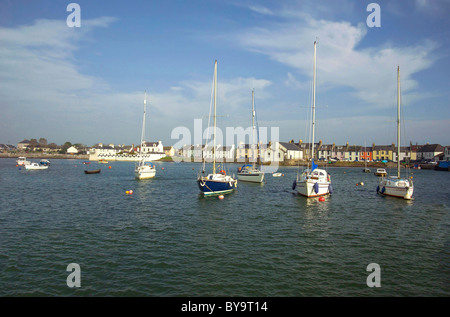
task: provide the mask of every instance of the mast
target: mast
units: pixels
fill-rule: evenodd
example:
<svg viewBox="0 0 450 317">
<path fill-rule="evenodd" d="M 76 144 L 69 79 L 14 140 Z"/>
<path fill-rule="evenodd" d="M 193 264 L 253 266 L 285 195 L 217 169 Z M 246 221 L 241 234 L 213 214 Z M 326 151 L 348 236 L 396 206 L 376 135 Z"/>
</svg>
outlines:
<svg viewBox="0 0 450 317">
<path fill-rule="evenodd" d="M 397 84 L 398 93 L 397 97 L 398 101 L 397 118 L 397 176 L 400 180 L 400 102 L 401 95 L 400 90 L 400 70 L 398 65 Z"/>
<path fill-rule="evenodd" d="M 252 153 L 253 159 L 255 159 L 255 147 L 254 132 L 255 128 L 254 123 L 255 112 L 254 107 L 254 89 L 252 89 Z M 254 160 L 252 165 L 254 168 Z"/>
<path fill-rule="evenodd" d="M 216 142 L 216 112 L 217 92 L 217 60 L 215 60 L 214 79 L 214 128 L 213 132 L 214 132 L 213 151 L 213 173 L 215 173 L 216 169 L 215 164 L 216 166 L 216 158 L 215 154 Z"/>
<path fill-rule="evenodd" d="M 141 140 L 140 149 L 139 153 L 142 154 L 142 145 L 144 141 L 145 137 L 145 128 L 146 110 L 146 92 L 145 90 L 144 105 L 144 111 L 143 120 L 142 129 Z"/>
<path fill-rule="evenodd" d="M 315 104 L 316 76 L 316 41 L 314 41 L 314 55 L 313 74 L 313 100 L 312 113 L 312 145 L 311 150 L 312 162 L 314 159 L 314 143 L 315 123 Z"/>
</svg>

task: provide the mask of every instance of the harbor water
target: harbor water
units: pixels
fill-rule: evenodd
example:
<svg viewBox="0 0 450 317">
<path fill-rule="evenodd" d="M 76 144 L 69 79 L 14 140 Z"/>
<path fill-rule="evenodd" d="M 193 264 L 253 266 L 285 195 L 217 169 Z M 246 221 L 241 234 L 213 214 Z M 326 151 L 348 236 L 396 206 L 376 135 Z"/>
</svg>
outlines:
<svg viewBox="0 0 450 317">
<path fill-rule="evenodd" d="M 298 171 L 298 167 L 280 167 L 281 178 L 267 174 L 264 185 L 238 182 L 237 190 L 221 199 L 201 196 L 196 180 L 201 164 L 191 163 L 156 162 L 157 173 L 154 179 L 140 181 L 134 180 L 134 163 L 128 162 L 83 165 L 80 160 L 52 160 L 48 170 L 27 171 L 16 166 L 15 159 L 0 159 L 0 296 L 143 296 L 158 297 L 175 296 L 268 297 L 339 296 L 450 296 L 450 173 L 431 170 L 414 170 L 415 193 L 412 201 L 376 195 L 378 178 L 371 173 L 362 173 L 362 168 L 328 168 L 332 178 L 333 194 L 322 201 L 297 196 L 291 187 Z M 80 287 L 69 287 L 67 265 L 77 263 L 80 269 Z M 369 287 L 367 281 L 372 271 L 367 268 L 372 262 L 379 265 L 379 287 Z M 84 169 L 102 169 L 100 174 L 85 175 Z M 229 165 L 230 171 L 236 173 L 237 165 Z"/>
</svg>

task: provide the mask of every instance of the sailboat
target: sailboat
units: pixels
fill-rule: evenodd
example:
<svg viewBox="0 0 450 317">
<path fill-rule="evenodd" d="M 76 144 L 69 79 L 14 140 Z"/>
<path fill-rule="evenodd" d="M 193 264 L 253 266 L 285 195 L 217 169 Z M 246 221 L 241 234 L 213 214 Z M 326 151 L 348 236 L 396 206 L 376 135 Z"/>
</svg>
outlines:
<svg viewBox="0 0 450 317">
<path fill-rule="evenodd" d="M 387 178 L 382 178 L 377 188 L 377 193 L 384 195 L 396 197 L 405 199 L 409 200 L 412 199 L 414 188 L 412 179 L 405 178 L 401 179 L 400 174 L 400 112 L 401 97 L 400 84 L 400 69 L 398 65 L 397 74 L 397 176 L 391 176 Z"/>
<path fill-rule="evenodd" d="M 364 158 L 365 166 L 363 170 L 361 170 L 365 173 L 371 173 L 371 171 L 367 166 L 367 161 L 368 157 L 367 159 L 366 145 L 365 144 L 364 151 Z"/>
<path fill-rule="evenodd" d="M 138 179 L 146 179 L 155 177 L 156 173 L 156 168 L 152 163 L 148 162 L 146 164 L 146 160 L 145 157 L 142 152 L 142 148 L 145 141 L 145 132 L 146 110 L 146 104 L 147 102 L 146 97 L 146 93 L 145 91 L 144 104 L 144 110 L 142 130 L 140 147 L 139 152 L 139 156 L 140 154 L 141 158 L 138 165 L 136 165 L 135 170 L 135 178 Z"/>
<path fill-rule="evenodd" d="M 311 154 L 312 152 L 311 168 L 305 169 L 301 175 L 298 175 L 292 186 L 293 191 L 297 188 L 297 192 L 301 195 L 307 197 L 315 197 L 327 195 L 332 193 L 332 189 L 330 176 L 326 170 L 318 168 L 318 165 L 314 163 L 314 144 L 315 122 L 315 103 L 316 81 L 316 40 L 314 43 L 314 52 L 313 75 L 313 91 L 312 114 L 312 131 Z"/>
<path fill-rule="evenodd" d="M 217 61 L 216 59 L 214 70 L 214 131 L 213 129 L 214 138 L 212 151 L 213 157 L 213 166 L 212 173 L 208 174 L 207 176 L 203 176 L 204 172 L 204 169 L 197 179 L 198 186 L 201 192 L 206 196 L 227 194 L 232 192 L 237 185 L 237 180 L 230 176 L 225 174 L 227 173 L 223 170 L 220 170 L 219 173 L 216 173 L 216 117 L 217 95 Z"/>
<path fill-rule="evenodd" d="M 256 168 L 254 163 L 252 164 L 245 164 L 241 167 L 238 168 L 237 178 L 241 181 L 253 182 L 258 183 L 262 183 L 264 179 L 264 172 Z M 255 158 L 255 123 L 254 124 L 255 119 L 254 96 L 254 90 L 252 90 L 252 148 L 251 146 L 252 157 Z"/>
</svg>

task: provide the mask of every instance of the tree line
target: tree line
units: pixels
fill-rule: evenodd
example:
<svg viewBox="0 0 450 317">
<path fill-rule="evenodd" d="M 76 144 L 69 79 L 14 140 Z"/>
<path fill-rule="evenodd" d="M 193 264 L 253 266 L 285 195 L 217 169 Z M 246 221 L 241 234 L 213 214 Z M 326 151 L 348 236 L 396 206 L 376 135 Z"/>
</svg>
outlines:
<svg viewBox="0 0 450 317">
<path fill-rule="evenodd" d="M 59 153 L 64 154 L 66 153 L 68 148 L 72 146 L 76 147 L 78 149 L 82 149 L 86 148 L 86 145 L 80 143 L 76 143 L 72 144 L 72 143 L 68 141 L 66 142 L 62 145 L 58 145 L 55 143 L 48 143 L 47 139 L 45 138 L 40 138 L 38 139 L 32 138 L 29 143 L 27 147 L 28 150 L 37 151 L 39 151 L 45 148 L 55 151 Z"/>
</svg>

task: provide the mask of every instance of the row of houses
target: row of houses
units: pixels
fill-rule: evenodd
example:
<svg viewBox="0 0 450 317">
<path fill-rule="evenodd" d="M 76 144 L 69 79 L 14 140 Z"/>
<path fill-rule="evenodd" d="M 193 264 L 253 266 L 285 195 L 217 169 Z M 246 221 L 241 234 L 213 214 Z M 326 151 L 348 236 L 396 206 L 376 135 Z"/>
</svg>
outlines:
<svg viewBox="0 0 450 317">
<path fill-rule="evenodd" d="M 120 144 L 116 145 L 99 143 L 88 149 L 82 149 L 72 146 L 67 149 L 68 154 L 88 153 L 92 159 L 125 155 L 142 152 L 144 154 L 158 154 L 172 157 L 176 156 L 194 161 L 211 160 L 215 151 L 216 159 L 229 162 L 236 161 L 240 162 L 260 160 L 264 162 L 282 162 L 291 160 L 304 161 L 311 159 L 311 143 L 305 143 L 300 140 L 296 142 L 292 140 L 288 142 L 271 142 L 257 146 L 241 143 L 237 146 L 233 145 L 229 146 L 217 145 L 214 152 L 212 145 L 185 145 L 179 149 L 175 149 L 171 146 L 163 146 L 162 141 L 152 142 L 145 142 L 137 146 Z M 318 160 L 361 161 L 397 161 L 397 148 L 395 144 L 385 145 L 377 145 L 373 143 L 368 147 L 357 145 L 349 145 L 348 141 L 345 145 L 324 144 L 320 141 L 314 144 L 314 158 Z M 400 147 L 400 161 L 409 160 L 414 161 L 418 160 L 433 161 L 450 161 L 450 146 L 442 146 L 438 144 L 426 144 L 422 145 L 412 144 L 406 147 Z M 0 151 L 8 151 L 26 148 L 26 140 L 18 144 L 17 148 L 12 145 L 0 144 Z"/>
<path fill-rule="evenodd" d="M 301 139 L 297 144 L 292 140 L 289 142 L 270 142 L 267 144 L 260 144 L 258 148 L 252 145 L 240 143 L 236 148 L 234 145 L 228 146 L 217 145 L 215 149 L 216 159 L 230 162 L 233 161 L 243 162 L 247 161 L 280 162 L 291 160 L 302 161 L 310 160 L 312 158 L 311 151 L 311 143 L 303 143 Z M 357 145 L 351 145 L 347 142 L 345 145 L 325 144 L 320 141 L 314 144 L 314 159 L 318 160 L 337 161 L 390 161 L 397 162 L 397 148 L 395 144 L 387 145 L 379 145 L 373 144 L 369 147 L 365 147 Z M 450 146 L 444 147 L 438 144 L 412 145 L 405 147 L 400 147 L 400 161 L 411 160 L 409 161 L 424 160 L 434 161 L 450 159 Z M 198 145 L 184 145 L 178 152 L 178 156 L 196 161 L 207 160 L 212 159 L 213 153 L 213 146 Z"/>
<path fill-rule="evenodd" d="M 138 154 L 143 156 L 150 160 L 155 160 L 167 156 L 171 156 L 171 157 L 175 155 L 175 151 L 172 146 L 164 147 L 161 141 L 154 142 L 150 142 L 144 141 L 141 145 L 135 146 L 134 144 L 129 146 L 122 144 L 117 145 L 111 144 L 106 145 L 106 144 L 99 143 L 94 146 L 88 150 L 89 160 L 109 159 L 122 160 L 135 160 L 136 155 Z"/>
</svg>

